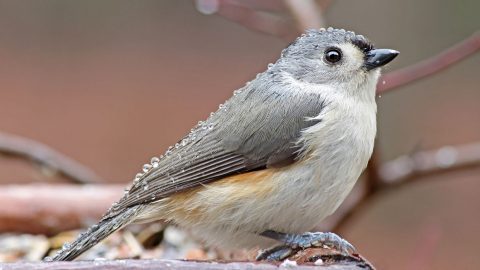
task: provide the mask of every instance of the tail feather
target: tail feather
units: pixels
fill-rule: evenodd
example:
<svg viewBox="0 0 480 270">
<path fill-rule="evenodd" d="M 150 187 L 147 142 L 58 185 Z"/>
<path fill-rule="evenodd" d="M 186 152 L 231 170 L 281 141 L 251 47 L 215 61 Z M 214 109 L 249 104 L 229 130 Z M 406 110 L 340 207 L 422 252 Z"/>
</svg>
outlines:
<svg viewBox="0 0 480 270">
<path fill-rule="evenodd" d="M 75 241 L 69 244 L 65 244 L 61 250 L 53 257 L 47 257 L 44 261 L 71 261 L 104 239 L 111 234 L 133 221 L 140 211 L 141 205 L 137 205 L 129 208 L 115 216 L 103 219 L 97 224 L 92 226 L 85 232 L 80 234 Z"/>
</svg>

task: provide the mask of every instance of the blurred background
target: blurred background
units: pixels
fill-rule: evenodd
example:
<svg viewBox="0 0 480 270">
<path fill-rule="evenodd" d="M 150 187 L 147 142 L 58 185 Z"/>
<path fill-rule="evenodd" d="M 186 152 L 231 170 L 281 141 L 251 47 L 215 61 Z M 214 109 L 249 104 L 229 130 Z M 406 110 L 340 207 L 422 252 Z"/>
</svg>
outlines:
<svg viewBox="0 0 480 270">
<path fill-rule="evenodd" d="M 288 36 L 282 38 L 258 32 L 218 15 L 207 16 L 199 12 L 193 1 L 49 1 L 0 1 L 0 132 L 17 135 L 48 145 L 91 169 L 109 183 L 127 184 L 151 157 L 162 153 L 190 130 L 199 120 L 203 120 L 233 93 L 279 57 L 281 51 L 288 43 Z M 480 166 L 434 176 L 382 193 L 342 229 L 341 234 L 358 248 L 360 253 L 380 269 L 450 269 L 454 264 L 456 269 L 479 269 L 480 257 L 477 253 L 480 240 Z M 480 54 L 476 54 L 442 72 L 378 97 L 378 146 L 380 159 L 385 161 L 416 151 L 480 141 Z M 323 15 L 325 25 L 353 30 L 370 38 L 378 46 L 399 50 L 401 54 L 384 72 L 398 69 L 435 55 L 469 36 L 480 28 L 480 2 L 476 0 L 427 0 L 421 1 L 364 0 L 360 1 L 332 1 Z M 0 184 L 5 185 L 65 181 L 57 177 L 52 177 L 28 163 L 0 155 Z"/>
</svg>

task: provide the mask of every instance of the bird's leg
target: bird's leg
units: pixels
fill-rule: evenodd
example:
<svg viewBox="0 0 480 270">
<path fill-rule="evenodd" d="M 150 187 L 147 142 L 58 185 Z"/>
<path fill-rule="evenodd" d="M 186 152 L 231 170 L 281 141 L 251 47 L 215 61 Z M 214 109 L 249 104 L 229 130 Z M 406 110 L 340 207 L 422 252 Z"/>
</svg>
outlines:
<svg viewBox="0 0 480 270">
<path fill-rule="evenodd" d="M 268 230 L 261 233 L 262 236 L 276 240 L 284 243 L 284 245 L 277 246 L 263 251 L 257 256 L 257 260 L 282 260 L 291 255 L 294 251 L 311 247 L 318 247 L 327 246 L 337 250 L 346 255 L 355 252 L 355 248 L 349 243 L 334 233 L 328 232 L 308 232 L 301 234 L 290 234 L 282 233 L 270 230 Z"/>
</svg>

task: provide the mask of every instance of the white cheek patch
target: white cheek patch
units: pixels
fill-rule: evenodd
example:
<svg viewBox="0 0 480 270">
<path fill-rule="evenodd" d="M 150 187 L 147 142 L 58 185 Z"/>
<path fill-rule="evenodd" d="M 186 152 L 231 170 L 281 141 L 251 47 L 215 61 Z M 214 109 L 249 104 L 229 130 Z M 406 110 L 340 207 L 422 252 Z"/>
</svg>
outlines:
<svg viewBox="0 0 480 270">
<path fill-rule="evenodd" d="M 359 68 L 363 65 L 364 60 L 364 56 L 363 52 L 354 45 L 349 43 L 345 43 L 338 46 L 342 50 L 343 54 L 343 66 L 348 70 L 355 70 Z"/>
</svg>

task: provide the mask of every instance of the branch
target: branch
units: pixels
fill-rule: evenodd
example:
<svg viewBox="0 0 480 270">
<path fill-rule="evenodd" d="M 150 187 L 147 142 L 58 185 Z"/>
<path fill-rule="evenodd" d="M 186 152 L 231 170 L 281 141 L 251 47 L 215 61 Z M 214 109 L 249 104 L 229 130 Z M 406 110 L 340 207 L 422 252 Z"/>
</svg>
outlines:
<svg viewBox="0 0 480 270">
<path fill-rule="evenodd" d="M 255 262 L 226 262 L 204 261 L 163 260 L 106 260 L 84 261 L 62 262 L 39 262 L 35 263 L 29 262 L 23 262 L 6 264 L 2 264 L 2 270 L 17 270 L 21 269 L 42 270 L 53 270 L 57 269 L 67 270 L 71 269 L 80 270 L 88 269 L 103 270 L 143 269 L 147 270 L 162 269 L 185 269 L 232 270 L 266 270 L 287 269 L 310 270 L 314 269 L 329 270 L 340 270 L 344 269 L 355 270 L 365 270 L 374 269 L 372 265 L 361 257 L 353 256 L 345 256 L 338 254 L 327 253 L 322 249 L 310 249 L 295 260 L 281 263 Z"/>
<path fill-rule="evenodd" d="M 195 0 L 195 4 L 198 11 L 204 14 L 217 14 L 229 20 L 239 24 L 251 30 L 265 34 L 277 37 L 286 41 L 290 42 L 306 29 L 313 28 L 320 28 L 325 26 L 325 21 L 323 15 L 324 10 L 326 10 L 332 0 L 304 0 L 300 1 L 290 0 L 264 0 L 260 1 L 246 0 Z"/>
<path fill-rule="evenodd" d="M 383 164 L 379 168 L 379 174 L 382 180 L 382 184 L 388 186 L 401 184 L 418 179 L 424 176 L 442 174 L 450 171 L 457 170 L 480 165 L 480 142 L 456 146 L 445 146 L 434 150 L 417 152 L 411 155 L 404 155 Z"/>
<path fill-rule="evenodd" d="M 300 1 L 294 0 L 283 0 L 288 9 L 290 14 L 294 19 L 297 25 L 297 29 L 298 29 L 300 33 L 307 29 L 318 29 L 324 27 L 326 23 L 323 14 L 324 10 L 329 6 L 330 1 L 326 1 L 304 0 Z"/>
<path fill-rule="evenodd" d="M 439 72 L 457 63 L 480 50 L 480 32 L 475 32 L 469 37 L 455 45 L 429 59 L 419 62 L 415 64 L 386 74 L 381 77 L 377 86 L 377 95 L 394 89 L 427 77 Z"/>
<path fill-rule="evenodd" d="M 32 161 L 47 169 L 57 173 L 76 183 L 81 183 L 104 182 L 101 178 L 92 171 L 83 165 L 64 155 L 52 149 L 45 145 L 35 141 L 17 136 L 0 133 L 0 154 L 11 156 Z"/>
<path fill-rule="evenodd" d="M 113 202 L 121 196 L 124 186 L 118 185 L 57 185 L 35 184 L 33 185 L 14 185 L 0 186 L 0 232 L 14 232 L 52 235 L 64 231 L 88 226 L 95 222 L 103 215 Z"/>
</svg>

